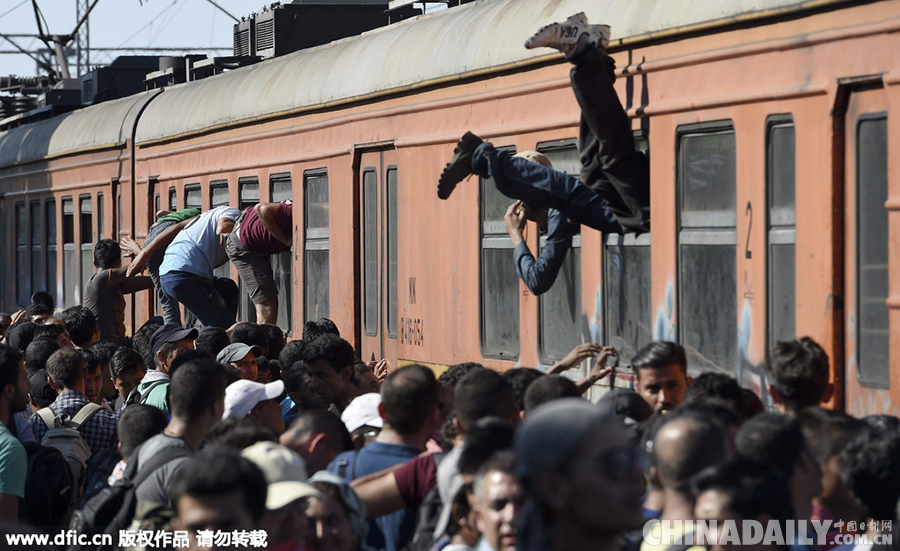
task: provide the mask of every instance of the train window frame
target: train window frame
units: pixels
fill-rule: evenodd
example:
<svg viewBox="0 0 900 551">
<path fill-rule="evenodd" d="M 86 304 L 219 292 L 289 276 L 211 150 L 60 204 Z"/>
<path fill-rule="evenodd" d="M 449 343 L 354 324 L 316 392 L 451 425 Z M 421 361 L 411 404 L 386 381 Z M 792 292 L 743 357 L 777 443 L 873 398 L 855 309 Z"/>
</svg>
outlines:
<svg viewBox="0 0 900 551">
<path fill-rule="evenodd" d="M 330 203 L 330 180 L 327 168 L 305 170 L 303 174 L 304 220 L 303 299 L 304 321 L 314 321 L 312 316 L 318 316 L 314 319 L 330 317 L 330 215 L 329 211 Z M 324 226 L 310 226 L 310 200 L 309 185 L 314 178 L 317 184 L 324 183 L 325 198 L 324 221 Z M 324 280 L 328 286 L 325 290 L 324 297 L 316 296 L 317 313 L 313 314 L 313 306 L 312 293 L 318 290 L 312 283 L 310 253 L 325 251 Z"/>
<path fill-rule="evenodd" d="M 230 194 L 228 188 L 228 180 L 224 179 L 210 181 L 208 188 L 208 199 L 209 211 L 220 206 L 225 206 L 230 204 Z M 222 197 L 217 197 L 217 193 L 224 189 L 225 191 L 225 199 L 223 202 Z"/>
<path fill-rule="evenodd" d="M 185 209 L 190 208 L 198 208 L 202 210 L 203 206 L 202 188 L 200 183 L 194 183 L 184 185 L 184 195 L 183 200 Z M 196 197 L 197 201 L 193 201 Z"/>
<path fill-rule="evenodd" d="M 479 298 L 480 344 L 482 357 L 513 361 L 518 360 L 521 352 L 520 318 L 521 314 L 520 295 L 520 284 L 511 253 L 515 249 L 505 227 L 502 216 L 498 220 L 486 219 L 488 194 L 500 194 L 491 178 L 479 177 L 479 222 L 480 236 L 479 259 Z M 511 320 L 510 329 L 514 338 L 504 343 L 502 336 L 498 338 L 488 335 L 488 326 L 497 327 L 495 320 L 488 320 L 489 313 L 487 295 L 492 287 L 487 280 L 486 274 L 487 260 L 487 251 L 506 250 L 505 266 L 512 268 L 512 278 L 504 283 L 510 285 L 511 289 L 505 289 L 506 294 L 516 299 L 492 301 L 496 304 L 505 303 L 514 305 L 515 315 L 503 315 L 501 311 L 496 312 L 498 320 Z M 515 145 L 496 148 L 507 151 L 513 156 L 516 152 Z M 490 199 L 497 199 L 496 195 Z"/>
<path fill-rule="evenodd" d="M 771 114 L 766 121 L 766 222 L 767 252 L 766 256 L 767 286 L 767 350 L 771 350 L 777 342 L 796 339 L 796 150 L 796 127 L 792 114 Z M 793 210 L 787 217 L 784 207 L 777 202 L 776 193 L 785 194 L 779 185 L 781 169 L 779 153 L 788 145 L 784 143 L 776 143 L 776 131 L 791 129 L 791 138 L 793 142 L 791 176 Z M 787 289 L 779 279 L 786 271 L 786 266 L 779 261 L 778 248 L 792 246 L 794 253 L 791 262 L 790 271 L 793 275 L 793 279 L 790 283 L 791 300 L 781 301 L 776 289 Z M 777 315 L 778 311 L 787 311 L 793 330 L 786 332 L 776 330 L 782 325 Z"/>
<path fill-rule="evenodd" d="M 293 324 L 293 238 L 292 245 L 287 251 L 271 256 L 272 267 L 278 289 L 278 318 L 275 323 L 284 329 L 286 335 L 290 337 Z M 292 176 L 290 172 L 271 174 L 269 178 L 270 202 L 279 203 L 287 198 L 293 202 Z M 294 236 L 294 226 L 292 221 L 291 236 Z M 287 188 L 283 191 L 278 188 Z M 286 196 L 282 197 L 286 192 Z"/>
<path fill-rule="evenodd" d="M 88 281 L 93 274 L 93 241 L 94 229 L 93 225 L 94 219 L 93 198 L 91 194 L 81 194 L 79 198 L 80 242 L 80 280 L 81 286 L 80 290 L 82 302 L 85 297 L 85 293 Z M 86 205 L 89 210 L 85 210 Z"/>
<path fill-rule="evenodd" d="M 385 170 L 385 208 L 386 216 L 385 229 L 386 259 L 387 257 L 386 270 L 387 317 L 386 332 L 389 339 L 397 339 L 399 334 L 399 167 L 395 164 L 390 164 Z"/>
<path fill-rule="evenodd" d="M 64 196 L 61 200 L 61 221 L 63 256 L 62 273 L 64 285 L 63 290 L 63 308 L 78 305 L 74 274 L 76 270 L 76 240 L 74 228 L 75 207 L 73 196 Z"/>
<path fill-rule="evenodd" d="M 856 305 L 857 315 L 855 346 L 857 379 L 860 385 L 870 388 L 890 389 L 890 362 L 891 358 L 890 335 L 890 310 L 886 303 L 890 294 L 889 275 L 890 243 L 890 224 L 888 212 L 884 205 L 890 196 L 890 182 L 887 176 L 890 161 L 888 115 L 886 111 L 860 114 L 855 123 L 856 166 L 854 167 L 856 187 L 855 223 L 856 227 L 855 261 L 856 281 Z M 872 222 L 871 210 L 863 213 L 864 207 L 860 198 L 864 196 L 872 197 L 872 186 L 864 190 L 862 167 L 873 166 L 872 162 L 863 162 L 864 154 L 871 153 L 872 148 L 861 148 L 863 126 L 874 122 L 883 122 L 884 162 L 884 199 L 875 201 L 883 210 L 885 228 L 884 237 L 884 253 L 888 262 L 885 266 L 885 291 L 882 297 L 864 298 L 863 269 L 863 248 L 871 245 L 874 232 L 866 230 L 863 226 L 863 221 Z M 865 330 L 863 326 L 865 321 L 874 319 L 863 312 L 863 307 L 868 301 L 884 308 L 887 321 L 887 338 L 884 349 L 886 370 L 878 365 L 876 370 L 872 370 L 873 375 L 866 373 L 866 364 L 871 348 L 863 345 Z M 860 239 L 863 234 L 867 239 Z"/>
<path fill-rule="evenodd" d="M 29 226 L 27 218 L 26 200 L 22 200 L 14 202 L 14 220 L 15 240 L 16 258 L 15 265 L 16 291 L 15 293 L 16 305 L 21 308 L 27 307 L 30 301 L 30 279 L 25 271 L 29 269 L 28 260 L 28 232 Z"/>
<path fill-rule="evenodd" d="M 43 277 L 42 262 L 42 253 L 44 248 L 43 239 L 43 232 L 42 207 L 40 199 L 36 199 L 29 202 L 29 256 L 31 293 L 45 289 L 45 283 L 42 278 Z"/>
<path fill-rule="evenodd" d="M 169 210 L 172 212 L 179 210 L 177 200 L 177 188 L 174 186 L 170 186 L 168 192 L 168 198 Z"/>
<path fill-rule="evenodd" d="M 259 203 L 260 195 L 260 189 L 259 178 L 256 176 L 246 176 L 238 178 L 238 194 L 239 200 L 238 209 L 243 213 L 246 208 Z M 239 298 L 239 310 L 242 321 L 257 322 L 256 311 L 255 306 L 250 299 L 243 282 L 238 276 Z M 255 186 L 255 194 L 253 191 Z"/>
<path fill-rule="evenodd" d="M 97 241 L 104 239 L 105 212 L 104 193 L 99 191 L 97 194 Z"/>
<path fill-rule="evenodd" d="M 378 171 L 376 167 L 370 166 L 363 168 L 360 181 L 362 201 L 361 210 L 361 223 L 363 231 L 362 244 L 363 257 L 362 262 L 363 320 L 363 326 L 364 334 L 368 336 L 378 336 L 378 317 L 379 313 L 378 302 L 378 213 Z"/>
<path fill-rule="evenodd" d="M 56 200 L 51 198 L 44 202 L 44 230 L 46 238 L 44 273 L 47 289 L 53 298 L 56 304 L 60 304 L 58 297 L 58 260 L 57 256 L 58 246 Z"/>
<path fill-rule="evenodd" d="M 538 346 L 539 360 L 542 365 L 550 366 L 563 358 L 573 349 L 585 341 L 582 298 L 582 260 L 581 235 L 580 231 L 572 237 L 572 244 L 561 267 L 556 280 L 550 289 L 538 296 Z M 542 142 L 536 144 L 536 150 L 548 157 L 556 170 L 566 168 L 559 163 L 560 159 L 554 162 L 554 155 L 574 152 L 575 161 L 571 169 L 564 171 L 574 178 L 580 178 L 580 170 L 581 166 L 576 138 Z M 560 304 L 563 297 L 568 301 L 573 301 L 577 318 L 569 331 L 564 330 L 560 333 L 574 335 L 574 339 L 553 351 L 548 343 L 556 341 L 555 336 L 548 335 L 548 326 L 555 322 L 562 326 L 567 325 L 566 320 L 562 320 L 562 316 L 553 316 L 556 310 L 553 305 Z M 537 257 L 542 253 L 548 237 L 544 232 L 539 238 Z M 568 372 L 567 376 L 574 378 L 582 374 L 583 365 L 575 372 Z M 568 282 L 563 276 L 570 271 L 574 277 Z"/>
<path fill-rule="evenodd" d="M 693 124 L 679 125 L 676 129 L 676 165 L 677 245 L 676 260 L 678 279 L 677 335 L 679 344 L 683 346 L 688 354 L 688 367 L 691 372 L 700 372 L 714 366 L 732 375 L 736 375 L 739 359 L 737 309 L 737 134 L 734 123 L 730 118 Z M 688 138 L 730 136 L 732 141 L 730 151 L 733 171 L 733 212 L 722 208 L 705 211 L 700 209 L 685 211 L 685 188 L 686 182 L 685 143 Z M 716 289 L 716 282 L 710 288 L 702 287 L 703 270 L 697 270 L 697 274 L 687 271 L 696 267 L 698 263 L 684 259 L 688 252 L 701 252 L 705 254 L 724 254 L 732 259 L 733 274 L 729 283 L 728 274 L 716 281 L 725 281 L 724 286 L 718 289 L 726 303 L 709 306 L 709 298 Z M 712 308 L 719 314 L 716 321 L 725 321 L 724 326 L 703 315 L 688 315 L 689 306 L 695 302 L 702 307 Z M 707 337 L 717 345 L 723 346 L 723 358 L 712 358 L 709 349 L 701 350 Z M 688 331 L 688 323 L 692 320 L 707 323 L 706 327 L 698 326 L 696 335 Z M 688 287 L 691 276 L 695 276 L 700 283 L 694 295 Z M 716 336 L 709 333 L 713 327 L 718 328 Z M 726 337 L 724 345 L 719 337 Z M 695 348 L 693 338 L 699 340 Z M 702 365 L 699 360 L 709 358 Z M 717 365 L 715 361 L 721 361 L 724 365 Z"/>
</svg>

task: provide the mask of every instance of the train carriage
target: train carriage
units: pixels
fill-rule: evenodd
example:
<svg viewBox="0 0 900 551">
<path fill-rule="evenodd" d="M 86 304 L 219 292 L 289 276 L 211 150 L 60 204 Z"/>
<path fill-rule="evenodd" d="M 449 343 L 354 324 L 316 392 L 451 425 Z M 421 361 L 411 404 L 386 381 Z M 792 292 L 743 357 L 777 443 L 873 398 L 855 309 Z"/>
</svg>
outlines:
<svg viewBox="0 0 900 551">
<path fill-rule="evenodd" d="M 293 250 L 274 259 L 281 293 L 279 323 L 298 338 L 303 320 L 331 316 L 365 359 L 386 357 L 395 365 L 417 361 L 439 366 L 475 359 L 495 369 L 549 365 L 582 341 L 607 342 L 623 349 L 623 366 L 638 347 L 653 339 L 679 340 L 688 351 L 691 371 L 719 370 L 735 375 L 744 385 L 765 394 L 764 356 L 775 341 L 809 334 L 830 353 L 838 389 L 832 405 L 857 415 L 897 411 L 892 398 L 900 389 L 900 374 L 890 364 L 900 353 L 900 340 L 889 329 L 900 325 L 896 247 L 900 234 L 900 182 L 889 168 L 889 144 L 899 143 L 890 100 L 898 97 L 900 1 L 668 1 L 483 0 L 198 81 L 109 102 L 0 134 L 0 186 L 4 258 L 2 306 L 9 310 L 26 303 L 30 292 L 55 280 L 61 306 L 78 300 L 82 283 L 90 273 L 88 235 L 133 235 L 140 241 L 160 208 L 239 206 L 291 197 L 296 203 Z M 540 150 L 560 169 L 577 175 L 578 107 L 568 83 L 568 64 L 558 55 L 521 46 L 538 27 L 580 11 L 614 29 L 610 51 L 618 65 L 617 91 L 633 122 L 637 146 L 650 155 L 652 232 L 615 237 L 583 227 L 551 292 L 535 297 L 518 281 L 502 217 L 510 201 L 475 176 L 462 183 L 447 202 L 436 198 L 436 179 L 456 140 L 468 129 L 511 151 Z M 131 324 L 138 325 L 157 309 L 145 294 L 130 301 Z M 531 223 L 526 241 L 533 252 L 541 247 L 541 237 Z M 241 318 L 254 310 L 244 298 Z"/>
</svg>

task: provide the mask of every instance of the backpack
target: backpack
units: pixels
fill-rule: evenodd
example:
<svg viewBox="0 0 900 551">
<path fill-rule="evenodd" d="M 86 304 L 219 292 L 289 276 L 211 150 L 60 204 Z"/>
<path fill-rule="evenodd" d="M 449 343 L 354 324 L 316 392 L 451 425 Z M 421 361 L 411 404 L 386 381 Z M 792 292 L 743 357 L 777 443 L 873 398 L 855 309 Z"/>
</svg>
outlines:
<svg viewBox="0 0 900 551">
<path fill-rule="evenodd" d="M 137 459 L 140 446 L 132 454 L 123 477 L 112 486 L 106 487 L 89 500 L 73 514 L 69 529 L 88 536 L 84 541 L 91 541 L 96 534 L 110 534 L 112 541 L 117 542 L 120 530 L 127 530 L 135 517 L 137 506 L 136 489 L 157 470 L 173 460 L 183 457 L 189 457 L 191 452 L 182 447 L 165 448 L 147 460 L 145 467 L 140 469 L 140 473 L 136 474 L 139 467 Z M 92 550 L 103 551 L 115 549 L 111 546 L 97 546 L 73 544 L 67 547 L 67 551 L 85 551 Z"/>
<path fill-rule="evenodd" d="M 27 471 L 24 498 L 20 502 L 19 519 L 32 525 L 49 529 L 57 529 L 65 525 L 72 510 L 72 500 L 74 483 L 68 463 L 59 450 L 33 442 L 23 443 L 27 456 Z"/>
<path fill-rule="evenodd" d="M 122 407 L 123 410 L 131 405 L 138 404 L 145 404 L 149 397 L 153 389 L 163 384 L 171 382 L 167 379 L 162 379 L 149 384 L 149 386 L 142 392 L 138 392 L 139 386 L 134 388 L 129 394 L 127 398 L 126 398 Z M 166 391 L 166 401 L 168 404 L 169 398 L 169 389 L 167 386 Z"/>
<path fill-rule="evenodd" d="M 122 457 L 117 447 L 111 447 L 92 454 L 86 464 L 83 493 L 79 504 L 79 508 L 103 489 L 109 486 L 108 481 L 109 477 Z"/>
<path fill-rule="evenodd" d="M 89 446 L 83 440 L 80 430 L 82 426 L 103 407 L 93 403 L 88 403 L 80 409 L 76 415 L 71 419 L 65 414 L 58 416 L 48 407 L 41 409 L 37 413 L 44 422 L 48 429 L 42 440 L 41 445 L 58 449 L 68 463 L 73 481 L 73 505 L 80 497 L 82 484 L 87 460 L 91 453 Z"/>
<path fill-rule="evenodd" d="M 434 533 L 437 527 L 443 509 L 443 505 L 437 484 L 425 494 L 422 502 L 416 511 L 416 522 L 414 534 L 409 544 L 405 547 L 404 551 L 427 551 L 435 541 Z M 432 454 L 436 467 L 439 466 L 446 453 Z"/>
</svg>

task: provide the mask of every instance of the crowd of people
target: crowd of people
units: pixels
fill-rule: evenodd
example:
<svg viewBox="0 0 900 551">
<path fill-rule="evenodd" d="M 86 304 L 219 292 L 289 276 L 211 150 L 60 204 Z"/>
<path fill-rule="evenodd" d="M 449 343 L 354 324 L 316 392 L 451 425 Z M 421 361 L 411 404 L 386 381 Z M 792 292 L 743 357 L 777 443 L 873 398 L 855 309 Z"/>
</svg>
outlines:
<svg viewBox="0 0 900 551">
<path fill-rule="evenodd" d="M 596 404 L 583 397 L 610 374 L 614 348 L 586 342 L 546 371 L 522 367 L 500 373 L 475 363 L 454 364 L 439 374 L 422 364 L 394 368 L 383 361 L 365 363 L 331 320 L 307 321 L 301 339 L 289 341 L 277 326 L 277 292 L 266 257 L 290 246 L 290 202 L 253 206 L 243 213 L 231 207 L 163 213 L 142 246 L 127 240 L 123 247 L 136 258 L 124 267 L 119 243 L 104 239 L 93 248 L 96 272 L 86 287 L 84 304 L 58 311 L 49 293 L 35 293 L 27 310 L 0 317 L 0 525 L 5 533 L 73 531 L 80 536 L 110 535 L 110 543 L 78 542 L 69 549 L 230 548 L 254 546 L 280 550 L 497 551 L 525 550 L 686 551 L 693 546 L 662 542 L 645 526 L 654 519 L 670 523 L 682 535 L 692 534 L 696 521 L 756 521 L 787 526 L 796 521 L 829 521 L 828 541 L 811 543 L 795 530 L 775 547 L 810 551 L 851 550 L 843 535 L 865 535 L 882 548 L 875 535 L 891 534 L 900 492 L 900 419 L 883 414 L 859 419 L 821 407 L 832 397 L 829 357 L 809 337 L 777 344 L 767 359 L 768 402 L 726 373 L 709 372 L 690 378 L 684 349 L 674 342 L 651 342 L 632 357 L 633 388 L 619 388 L 612 376 Z M 537 157 L 511 157 L 468 133 L 439 181 L 442 199 L 471 172 L 491 177 L 517 200 L 507 214 L 511 235 L 522 230 L 524 219 L 545 207 L 560 245 L 535 260 L 526 247 L 514 256 L 524 282 L 538 291 L 549 288 L 578 222 L 606 231 L 648 231 L 647 169 L 626 136 L 620 105 L 609 108 L 612 71 L 604 51 L 609 28 L 589 25 L 582 14 L 540 30 L 527 47 L 555 46 L 573 63 L 572 83 L 583 109 L 583 181 L 556 173 Z M 156 286 L 164 313 L 126 337 L 123 294 Z M 251 290 L 258 322 L 236 323 L 237 287 L 212 271 L 230 258 Z M 205 328 L 183 327 L 179 303 L 190 309 Z M 564 374 L 587 360 L 592 368 L 577 382 Z M 709 545 L 725 551 L 728 542 Z"/>
</svg>

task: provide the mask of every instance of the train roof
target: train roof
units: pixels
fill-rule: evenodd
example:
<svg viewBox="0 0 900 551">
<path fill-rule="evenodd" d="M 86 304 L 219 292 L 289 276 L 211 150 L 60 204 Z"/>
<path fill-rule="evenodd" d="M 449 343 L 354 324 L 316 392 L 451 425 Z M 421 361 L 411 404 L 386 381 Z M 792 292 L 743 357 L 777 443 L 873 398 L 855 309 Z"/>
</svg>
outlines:
<svg viewBox="0 0 900 551">
<path fill-rule="evenodd" d="M 483 0 L 377 29 L 366 33 L 200 80 L 169 87 L 149 104 L 150 92 L 112 101 L 8 131 L 0 136 L 0 167 L 88 149 L 97 149 L 125 143 L 139 108 L 147 106 L 136 127 L 135 140 L 139 144 L 170 140 L 219 128 L 343 104 L 525 66 L 553 58 L 544 51 L 525 50 L 523 43 L 539 27 L 584 10 L 590 21 L 608 23 L 613 31 L 612 48 L 687 32 L 696 32 L 754 19 L 777 16 L 849 1 L 845 0 L 689 0 L 618 0 Z"/>
</svg>

